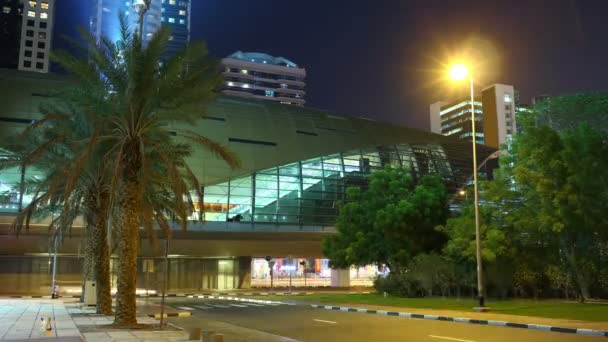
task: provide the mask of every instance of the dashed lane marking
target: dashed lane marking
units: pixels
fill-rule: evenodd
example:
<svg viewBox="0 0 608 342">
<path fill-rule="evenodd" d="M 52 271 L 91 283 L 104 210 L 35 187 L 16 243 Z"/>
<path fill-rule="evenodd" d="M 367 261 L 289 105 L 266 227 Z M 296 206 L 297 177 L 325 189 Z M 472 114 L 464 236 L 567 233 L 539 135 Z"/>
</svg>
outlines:
<svg viewBox="0 0 608 342">
<path fill-rule="evenodd" d="M 429 337 L 437 339 L 441 339 L 445 340 L 461 342 L 474 342 L 476 341 L 462 339 L 454 338 L 450 337 L 433 335 L 429 335 Z"/>
<path fill-rule="evenodd" d="M 332 324 L 336 324 L 339 322 L 325 320 L 317 319 L 313 319 L 313 321 L 325 323 Z"/>
</svg>

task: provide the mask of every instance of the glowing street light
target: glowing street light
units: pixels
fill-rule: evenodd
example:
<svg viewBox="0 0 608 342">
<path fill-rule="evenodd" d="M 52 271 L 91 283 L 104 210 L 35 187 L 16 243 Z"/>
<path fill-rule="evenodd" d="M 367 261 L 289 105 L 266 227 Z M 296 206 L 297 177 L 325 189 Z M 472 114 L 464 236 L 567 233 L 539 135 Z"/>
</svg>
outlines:
<svg viewBox="0 0 608 342">
<path fill-rule="evenodd" d="M 480 233 L 479 206 L 478 189 L 478 174 L 476 144 L 476 125 L 475 116 L 474 93 L 474 86 L 473 77 L 466 65 L 460 63 L 454 65 L 450 70 L 449 75 L 452 80 L 457 81 L 461 81 L 467 78 L 469 79 L 470 87 L 470 95 L 472 140 L 473 160 L 474 195 L 475 228 L 476 236 L 476 249 L 477 271 L 477 279 L 479 304 L 480 310 L 484 310 L 485 304 L 484 292 L 482 276 L 482 267 Z"/>
<path fill-rule="evenodd" d="M 468 77 L 469 76 L 469 72 L 467 67 L 463 64 L 455 64 L 451 69 L 449 73 L 450 78 L 456 81 L 461 81 Z"/>
</svg>

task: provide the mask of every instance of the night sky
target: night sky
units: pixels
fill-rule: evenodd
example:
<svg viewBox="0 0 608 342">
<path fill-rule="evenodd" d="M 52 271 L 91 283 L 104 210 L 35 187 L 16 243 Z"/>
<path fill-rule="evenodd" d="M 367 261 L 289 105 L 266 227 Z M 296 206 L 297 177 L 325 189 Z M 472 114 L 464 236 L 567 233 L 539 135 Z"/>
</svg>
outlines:
<svg viewBox="0 0 608 342">
<path fill-rule="evenodd" d="M 237 50 L 263 52 L 287 58 L 306 68 L 308 74 L 306 98 L 310 107 L 336 111 L 342 114 L 367 117 L 423 129 L 428 128 L 428 105 L 432 102 L 457 95 L 453 85 L 449 86 L 441 77 L 445 64 L 456 57 L 473 54 L 474 63 L 479 69 L 476 82 L 481 86 L 497 83 L 513 84 L 520 92 L 522 102 L 527 104 L 534 95 L 608 90 L 608 0 L 517 0 L 513 1 L 419 0 L 370 0 L 366 1 L 318 0 L 295 1 L 263 0 L 192 0 L 192 38 L 206 40 L 213 56 L 223 57 Z M 65 34 L 74 35 L 74 27 L 88 23 L 88 0 L 57 0 L 56 37 Z M 457 88 L 464 92 L 466 86 L 462 85 Z M 56 47 L 65 46 L 57 41 Z"/>
</svg>

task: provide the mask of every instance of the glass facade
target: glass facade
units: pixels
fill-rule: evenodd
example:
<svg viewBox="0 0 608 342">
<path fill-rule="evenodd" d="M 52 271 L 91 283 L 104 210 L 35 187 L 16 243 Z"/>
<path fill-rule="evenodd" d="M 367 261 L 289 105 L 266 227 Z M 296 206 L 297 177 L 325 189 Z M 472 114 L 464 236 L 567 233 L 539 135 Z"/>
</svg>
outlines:
<svg viewBox="0 0 608 342">
<path fill-rule="evenodd" d="M 206 221 L 258 222 L 288 224 L 325 225 L 334 223 L 337 213 L 337 202 L 344 198 L 345 189 L 350 186 L 366 184 L 365 177 L 370 173 L 387 165 L 408 167 L 415 178 L 430 173 L 441 173 L 448 181 L 452 178 L 451 167 L 441 146 L 437 145 L 414 145 L 400 144 L 352 151 L 315 158 L 259 171 L 245 177 L 236 178 L 223 183 L 204 187 L 204 207 L 203 214 Z M 195 213 L 193 219 L 198 218 Z"/>
</svg>

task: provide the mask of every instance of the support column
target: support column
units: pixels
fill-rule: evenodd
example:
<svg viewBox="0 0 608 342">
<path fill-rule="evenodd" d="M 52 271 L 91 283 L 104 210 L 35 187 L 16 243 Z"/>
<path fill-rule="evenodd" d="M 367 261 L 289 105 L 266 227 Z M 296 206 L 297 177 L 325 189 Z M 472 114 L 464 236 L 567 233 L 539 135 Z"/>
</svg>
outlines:
<svg viewBox="0 0 608 342">
<path fill-rule="evenodd" d="M 238 289 L 246 289 L 251 288 L 251 269 L 252 257 L 238 257 Z"/>
<path fill-rule="evenodd" d="M 332 267 L 331 272 L 331 287 L 350 287 L 350 270 L 348 269 L 333 269 Z"/>
</svg>

